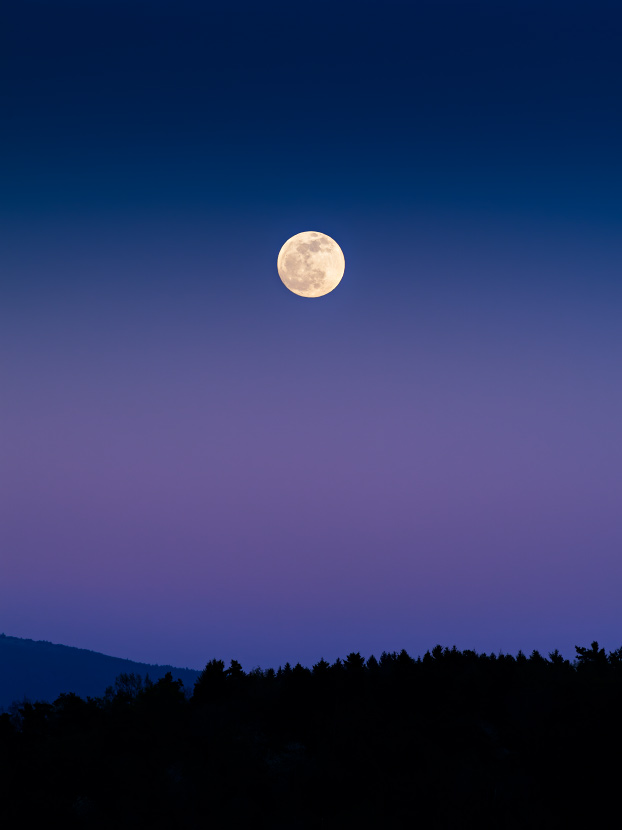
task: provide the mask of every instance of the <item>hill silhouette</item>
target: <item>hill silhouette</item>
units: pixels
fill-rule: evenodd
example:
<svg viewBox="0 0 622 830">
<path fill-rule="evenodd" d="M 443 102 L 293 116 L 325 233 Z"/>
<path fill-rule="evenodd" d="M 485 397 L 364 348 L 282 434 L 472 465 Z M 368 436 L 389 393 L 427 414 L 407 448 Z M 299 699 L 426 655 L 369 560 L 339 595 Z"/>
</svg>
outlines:
<svg viewBox="0 0 622 830">
<path fill-rule="evenodd" d="M 163 677 L 169 672 L 183 681 L 185 687 L 191 688 L 201 672 L 190 669 L 147 664 L 107 655 L 98 652 L 48 642 L 14 637 L 0 634 L 0 711 L 7 709 L 14 701 L 30 700 L 53 701 L 61 694 L 71 692 L 83 698 L 101 696 L 120 674 L 148 675 L 154 682 Z"/>
</svg>

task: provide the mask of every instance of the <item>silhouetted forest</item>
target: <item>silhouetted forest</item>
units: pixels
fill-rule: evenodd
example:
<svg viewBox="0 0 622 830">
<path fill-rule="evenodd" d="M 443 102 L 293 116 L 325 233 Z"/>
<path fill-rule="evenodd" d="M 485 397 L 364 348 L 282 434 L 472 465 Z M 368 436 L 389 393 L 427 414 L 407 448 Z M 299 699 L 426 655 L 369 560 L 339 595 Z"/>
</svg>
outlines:
<svg viewBox="0 0 622 830">
<path fill-rule="evenodd" d="M 210 660 L 191 690 L 170 673 L 155 682 L 134 674 L 121 674 L 101 698 L 84 698 L 64 693 L 52 703 L 20 703 L 0 716 L 0 823 L 7 828 L 45 821 L 65 828 L 158 827 L 205 828 L 254 827 L 286 828 L 425 827 L 550 828 L 594 823 L 612 808 L 619 817 L 620 750 L 622 734 L 622 648 L 608 654 L 594 642 L 590 648 L 577 647 L 573 663 L 558 654 L 489 655 L 438 646 L 417 659 L 402 651 L 365 659 L 357 652 L 331 664 L 321 659 L 312 669 L 297 665 L 245 673 L 237 661 Z"/>
</svg>

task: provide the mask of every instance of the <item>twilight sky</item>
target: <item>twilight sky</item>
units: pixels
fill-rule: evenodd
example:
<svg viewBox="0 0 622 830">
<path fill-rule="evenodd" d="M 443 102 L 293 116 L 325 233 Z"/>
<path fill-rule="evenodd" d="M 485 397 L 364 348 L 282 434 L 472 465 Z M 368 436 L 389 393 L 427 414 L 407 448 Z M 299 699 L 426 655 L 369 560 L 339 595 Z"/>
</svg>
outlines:
<svg viewBox="0 0 622 830">
<path fill-rule="evenodd" d="M 622 9 L 619 2 L 444 1 L 211 3 L 188 0 L 22 0 L 3 11 L 0 27 L 0 630 L 11 635 L 60 642 L 144 661 L 201 667 L 211 658 L 238 659 L 246 669 L 405 648 L 416 655 L 438 643 L 493 652 L 558 648 L 571 659 L 576 644 L 619 648 L 622 567 Z M 276 274 L 277 253 L 287 238 L 305 229 L 329 233 L 345 252 L 346 272 L 335 292 L 308 300 L 288 292 Z"/>
</svg>

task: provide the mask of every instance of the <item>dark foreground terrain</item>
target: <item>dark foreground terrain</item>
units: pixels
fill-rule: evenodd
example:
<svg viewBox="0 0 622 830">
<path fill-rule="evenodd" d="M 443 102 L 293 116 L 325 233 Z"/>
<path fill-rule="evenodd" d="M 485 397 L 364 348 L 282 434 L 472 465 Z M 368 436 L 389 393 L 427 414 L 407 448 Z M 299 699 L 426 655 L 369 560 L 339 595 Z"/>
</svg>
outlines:
<svg viewBox="0 0 622 830">
<path fill-rule="evenodd" d="M 591 648 L 578 648 L 574 664 L 554 652 L 547 659 L 534 651 L 531 656 L 489 655 L 438 647 L 415 660 L 404 651 L 365 660 L 356 652 L 331 665 L 321 660 L 312 670 L 298 666 L 245 674 L 237 662 L 210 661 L 192 690 L 169 674 L 154 683 L 126 673 L 99 699 L 63 694 L 52 703 L 21 703 L 0 717 L 0 825 L 8 828 L 43 824 L 68 828 L 264 828 L 436 827 L 537 828 L 594 825 L 612 808 L 619 821 L 620 751 L 622 735 L 622 648 L 607 655 L 595 642 Z"/>
</svg>

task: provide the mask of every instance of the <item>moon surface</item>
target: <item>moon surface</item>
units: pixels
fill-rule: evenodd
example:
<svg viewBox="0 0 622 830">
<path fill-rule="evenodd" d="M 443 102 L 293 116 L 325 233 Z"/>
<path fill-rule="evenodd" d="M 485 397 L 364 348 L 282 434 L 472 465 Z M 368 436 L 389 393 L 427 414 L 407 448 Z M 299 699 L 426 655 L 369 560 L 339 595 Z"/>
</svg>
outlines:
<svg viewBox="0 0 622 830">
<path fill-rule="evenodd" d="M 307 231 L 296 234 L 286 241 L 278 254 L 277 267 L 280 278 L 287 288 L 300 296 L 313 298 L 322 296 L 332 291 L 342 279 L 345 268 L 345 258 L 339 245 L 328 235 L 313 231 Z"/>
</svg>

